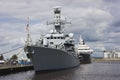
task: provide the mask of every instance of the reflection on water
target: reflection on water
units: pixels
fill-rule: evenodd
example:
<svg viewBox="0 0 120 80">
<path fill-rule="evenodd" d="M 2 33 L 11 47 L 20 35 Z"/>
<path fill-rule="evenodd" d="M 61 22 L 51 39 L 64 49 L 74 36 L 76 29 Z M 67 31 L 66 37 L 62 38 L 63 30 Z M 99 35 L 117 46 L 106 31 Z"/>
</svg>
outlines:
<svg viewBox="0 0 120 80">
<path fill-rule="evenodd" d="M 120 62 L 116 63 L 113 62 L 109 63 L 95 63 L 95 62 L 91 64 L 80 65 L 79 67 L 71 69 L 58 71 L 50 72 L 35 74 L 35 72 L 33 71 L 22 72 L 14 74 L 3 76 L 0 77 L 0 80 L 120 80 Z"/>
<path fill-rule="evenodd" d="M 57 71 L 45 73 L 35 74 L 35 75 L 32 80 L 40 80 L 38 79 L 45 80 L 76 80 L 74 79 L 76 75 L 77 70 L 76 72 L 77 69 L 78 71 L 78 66 L 77 68 L 66 70 Z"/>
</svg>

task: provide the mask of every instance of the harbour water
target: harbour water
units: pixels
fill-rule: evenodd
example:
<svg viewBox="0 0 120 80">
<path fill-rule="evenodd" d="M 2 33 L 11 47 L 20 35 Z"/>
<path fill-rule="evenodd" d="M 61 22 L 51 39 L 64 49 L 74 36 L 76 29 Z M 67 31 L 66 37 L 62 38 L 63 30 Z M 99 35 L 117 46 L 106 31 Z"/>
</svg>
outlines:
<svg viewBox="0 0 120 80">
<path fill-rule="evenodd" d="M 24 72 L 21 72 L 13 74 L 8 75 L 0 76 L 0 80 L 120 80 L 120 62 L 94 62 L 90 64 L 83 64 L 78 67 L 71 69 L 64 70 L 58 71 L 50 72 L 35 74 L 35 72 L 33 70 Z"/>
</svg>

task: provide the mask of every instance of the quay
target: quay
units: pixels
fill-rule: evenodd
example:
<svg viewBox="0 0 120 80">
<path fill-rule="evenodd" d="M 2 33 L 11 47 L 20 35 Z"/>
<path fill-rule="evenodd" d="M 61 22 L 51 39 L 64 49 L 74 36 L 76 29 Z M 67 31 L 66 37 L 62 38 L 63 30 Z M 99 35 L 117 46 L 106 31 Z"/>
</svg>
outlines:
<svg viewBox="0 0 120 80">
<path fill-rule="evenodd" d="M 0 54 L 0 76 L 3 75 L 15 73 L 24 71 L 33 70 L 33 66 L 29 59 L 25 58 L 22 58 L 22 56 L 19 60 L 18 57 L 18 56 L 23 50 L 24 49 L 23 46 L 21 47 L 17 47 L 19 48 L 14 49 L 1 53 Z M 16 50 L 20 48 L 23 48 L 19 51 L 21 52 L 18 52 L 18 53 L 11 56 L 10 58 L 6 59 L 4 58 L 4 54 L 7 54 L 8 53 Z"/>
<path fill-rule="evenodd" d="M 20 72 L 24 71 L 33 70 L 33 65 L 0 65 L 0 75 L 4 75 L 14 73 Z"/>
<path fill-rule="evenodd" d="M 92 58 L 92 62 L 120 62 L 120 58 Z"/>
</svg>

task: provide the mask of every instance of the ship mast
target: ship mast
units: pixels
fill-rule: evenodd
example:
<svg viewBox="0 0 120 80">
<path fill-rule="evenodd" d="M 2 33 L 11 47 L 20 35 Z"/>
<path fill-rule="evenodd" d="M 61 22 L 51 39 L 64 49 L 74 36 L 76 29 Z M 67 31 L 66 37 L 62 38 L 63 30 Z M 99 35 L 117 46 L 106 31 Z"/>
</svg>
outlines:
<svg viewBox="0 0 120 80">
<path fill-rule="evenodd" d="M 54 7 L 54 21 L 51 22 L 47 22 L 47 25 L 52 24 L 53 24 L 57 33 L 63 33 L 63 27 L 61 26 L 64 26 L 66 24 L 70 24 L 72 22 L 67 22 L 66 18 L 65 20 L 61 20 L 61 8 L 60 7 L 56 7 L 55 9 Z"/>
<path fill-rule="evenodd" d="M 80 37 L 80 44 L 83 45 L 85 44 L 84 39 L 83 41 L 81 34 Z"/>
<path fill-rule="evenodd" d="M 27 33 L 27 37 L 26 46 L 31 46 L 32 44 L 32 40 L 30 35 L 29 26 L 29 18 L 28 16 L 26 28 Z"/>
</svg>

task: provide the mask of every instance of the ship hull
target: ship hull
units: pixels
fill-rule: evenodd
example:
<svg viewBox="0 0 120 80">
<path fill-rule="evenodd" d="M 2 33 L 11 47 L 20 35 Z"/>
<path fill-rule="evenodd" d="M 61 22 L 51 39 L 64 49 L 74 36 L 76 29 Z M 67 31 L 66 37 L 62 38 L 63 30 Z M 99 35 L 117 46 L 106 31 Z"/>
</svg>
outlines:
<svg viewBox="0 0 120 80">
<path fill-rule="evenodd" d="M 31 56 L 29 56 L 32 61 L 34 66 L 34 70 L 37 72 L 41 71 L 56 70 L 70 68 L 78 66 L 80 63 L 79 59 L 74 55 L 72 54 L 70 54 L 65 51 L 60 50 L 51 48 L 39 47 L 31 46 L 26 47 L 28 48 L 28 54 Z"/>
<path fill-rule="evenodd" d="M 91 54 L 87 54 L 81 53 L 79 54 L 81 57 L 80 61 L 81 63 L 82 64 L 87 64 L 91 63 Z"/>
</svg>

